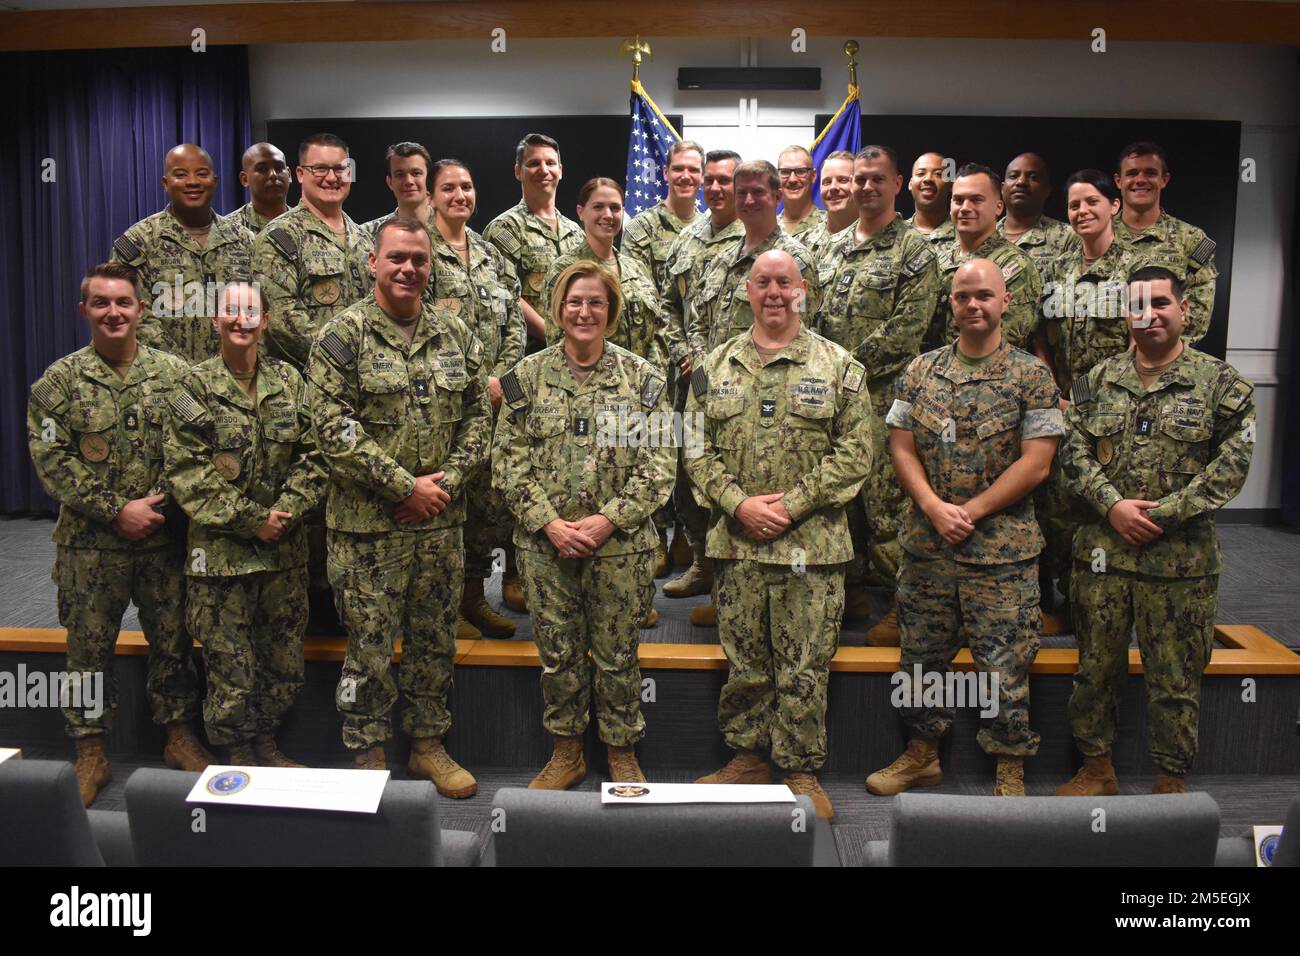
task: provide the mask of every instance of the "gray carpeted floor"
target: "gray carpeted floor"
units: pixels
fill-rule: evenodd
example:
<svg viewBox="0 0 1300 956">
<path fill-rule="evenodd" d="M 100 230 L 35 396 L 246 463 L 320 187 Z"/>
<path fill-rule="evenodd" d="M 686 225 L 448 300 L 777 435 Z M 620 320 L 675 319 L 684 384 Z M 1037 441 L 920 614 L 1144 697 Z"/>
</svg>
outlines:
<svg viewBox="0 0 1300 956">
<path fill-rule="evenodd" d="M 1226 567 L 1219 588 L 1218 622 L 1228 624 L 1253 624 L 1294 649 L 1300 650 L 1300 534 L 1264 526 L 1226 525 L 1218 528 Z M 0 627 L 58 627 L 54 586 L 50 578 L 54 549 L 49 537 L 54 523 L 47 519 L 0 518 Z M 717 643 L 717 630 L 692 626 L 689 611 L 708 597 L 675 600 L 664 598 L 661 591 L 665 579 L 656 582 L 658 591 L 655 603 L 661 618 L 657 627 L 642 632 L 642 641 L 657 643 Z M 862 645 L 866 629 L 878 619 L 879 610 L 865 625 L 843 629 L 840 642 L 847 646 Z M 517 623 L 516 639 L 532 639 L 529 616 L 503 611 Z M 501 608 L 499 575 L 488 581 L 487 594 L 494 607 Z M 1044 638 L 1043 646 L 1073 646 L 1072 638 Z M 129 609 L 122 628 L 139 630 L 135 610 Z"/>
</svg>

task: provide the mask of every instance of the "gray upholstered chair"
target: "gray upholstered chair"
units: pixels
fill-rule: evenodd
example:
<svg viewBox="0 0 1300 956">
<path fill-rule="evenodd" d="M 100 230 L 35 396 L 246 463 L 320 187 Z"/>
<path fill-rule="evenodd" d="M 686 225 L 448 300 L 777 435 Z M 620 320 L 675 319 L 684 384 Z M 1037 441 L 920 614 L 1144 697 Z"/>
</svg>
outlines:
<svg viewBox="0 0 1300 956">
<path fill-rule="evenodd" d="M 1218 806 L 1208 794 L 1198 793 L 1153 796 L 1075 797 L 1033 796 L 1018 798 L 909 793 L 895 796 L 889 840 L 867 844 L 864 860 L 867 866 L 1212 866 L 1215 862 L 1220 820 Z"/>
<path fill-rule="evenodd" d="M 200 774 L 143 768 L 132 774 L 126 784 L 126 800 L 136 858 L 139 865 L 252 866 L 355 866 L 378 865 L 419 866 L 477 866 L 478 845 L 475 833 L 439 829 L 435 787 L 428 781 L 388 780 L 376 814 L 309 811 L 277 808 L 188 804 L 186 798 Z M 204 812 L 197 827 L 194 811 L 201 807 Z"/>
<path fill-rule="evenodd" d="M 1283 827 L 1282 836 L 1273 859 L 1273 867 L 1300 867 L 1300 795 L 1291 801 Z M 1221 867 L 1255 867 L 1255 845 L 1253 836 L 1223 838 L 1219 842 L 1215 865 Z"/>
<path fill-rule="evenodd" d="M 0 765 L 0 866 L 129 866 L 132 862 L 129 829 L 125 812 L 88 811 L 83 807 L 73 765 L 67 762 L 13 758 Z"/>
<path fill-rule="evenodd" d="M 494 795 L 492 834 L 484 865 L 511 866 L 789 866 L 840 865 L 829 825 L 816 819 L 811 800 L 801 795 L 795 804 L 702 804 L 602 806 L 599 791 L 551 791 L 504 788 Z"/>
</svg>

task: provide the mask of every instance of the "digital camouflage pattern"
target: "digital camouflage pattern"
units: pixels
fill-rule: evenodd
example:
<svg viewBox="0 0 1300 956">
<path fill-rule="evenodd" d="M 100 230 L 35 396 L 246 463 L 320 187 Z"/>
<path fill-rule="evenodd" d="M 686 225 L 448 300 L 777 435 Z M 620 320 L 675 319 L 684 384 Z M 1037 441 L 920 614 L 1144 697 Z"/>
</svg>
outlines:
<svg viewBox="0 0 1300 956">
<path fill-rule="evenodd" d="M 235 575 L 188 578 L 186 616 L 190 634 L 202 645 L 206 669 L 207 692 L 203 707 L 206 734 L 211 744 L 228 746 L 249 743 L 256 735 L 273 734 L 293 704 L 304 682 L 303 637 L 308 618 L 306 563 L 286 570 Z"/>
<path fill-rule="evenodd" d="M 956 343 L 930 352 L 913 360 L 895 385 L 895 399 L 886 420 L 888 427 L 910 431 L 930 488 L 945 502 L 962 504 L 985 491 L 1021 456 L 1021 441 L 1064 435 L 1058 390 L 1048 369 L 1040 360 L 1003 342 L 997 350 L 972 367 L 958 358 Z M 911 508 L 902 539 L 903 549 L 919 558 L 950 558 L 962 564 L 991 565 L 1021 562 L 1037 557 L 1043 546 L 1030 495 L 979 522 L 972 534 L 957 546 L 948 545 L 918 508 Z"/>
<path fill-rule="evenodd" d="M 1074 558 L 1092 565 L 1100 548 L 1108 572 L 1123 571 L 1156 578 L 1177 579 L 1216 575 L 1223 569 L 1213 515 L 1239 493 L 1247 478 L 1256 435 L 1253 386 L 1228 364 L 1189 347 L 1147 390 L 1135 370 L 1132 354 L 1117 355 L 1102 362 L 1075 386 L 1067 416 L 1069 432 L 1062 461 L 1072 488 L 1093 509 L 1093 517 L 1079 530 L 1074 543 Z M 1145 547 L 1130 545 L 1104 518 L 1114 504 L 1123 499 L 1143 499 L 1161 502 L 1146 515 L 1165 532 Z"/>
<path fill-rule="evenodd" d="M 915 215 L 906 219 L 905 223 L 916 231 L 932 245 L 937 246 L 955 241 L 956 237 L 955 224 L 951 218 L 946 219 L 942 225 L 927 234 L 915 226 Z"/>
<path fill-rule="evenodd" d="M 1039 272 L 1040 276 L 1045 279 L 1045 270 L 1058 258 L 1071 250 L 1080 246 L 1081 240 L 1068 224 L 1043 215 L 1033 227 L 1010 241 L 1030 256 Z M 1006 238 L 1005 231 L 1006 218 L 999 219 L 996 227 L 998 234 Z"/>
<path fill-rule="evenodd" d="M 549 315 L 549 305 L 544 296 L 545 278 L 556 257 L 579 248 L 585 239 L 580 225 L 557 211 L 557 226 L 554 231 L 521 200 L 517 205 L 497 216 L 484 229 L 483 236 L 501 252 L 514 270 L 520 284 L 523 299 L 543 318 Z"/>
<path fill-rule="evenodd" d="M 1215 258 L 1216 244 L 1200 229 L 1163 211 L 1157 221 L 1135 236 L 1123 222 L 1121 213 L 1112 219 L 1115 235 L 1137 250 L 1145 260 L 1144 264 L 1163 266 L 1178 275 L 1184 287 L 1189 306 L 1183 338 L 1189 345 L 1199 342 L 1208 332 L 1213 313 L 1216 282 L 1218 273 Z"/>
<path fill-rule="evenodd" d="M 810 566 L 797 574 L 788 566 L 744 559 L 719 561 L 715 566 L 713 599 L 717 612 L 719 638 L 729 663 L 728 677 L 719 697 L 719 723 L 728 747 L 768 753 L 775 766 L 787 772 L 816 772 L 827 757 L 826 716 L 830 662 L 837 648 L 844 603 L 843 566 Z"/>
<path fill-rule="evenodd" d="M 253 244 L 253 271 L 270 303 L 266 341 L 270 355 L 287 360 L 299 370 L 305 370 L 313 338 L 327 321 L 369 294 L 373 281 L 367 259 L 371 246 L 362 228 L 343 212 L 346 235 L 340 238 L 301 201 L 259 234 Z"/>
<path fill-rule="evenodd" d="M 1007 291 L 1011 293 L 1011 303 L 1002 318 L 1002 333 L 1004 340 L 1017 348 L 1030 349 L 1043 288 L 1041 279 L 1031 257 L 995 231 L 969 254 L 962 251 L 959 239 L 935 244 L 938 267 L 940 292 L 932 323 L 924 344 L 925 349 L 933 349 L 956 341 L 960 332 L 951 309 L 950 298 L 953 276 L 960 265 L 975 259 L 989 259 L 1001 269 Z"/>
<path fill-rule="evenodd" d="M 520 285 L 510 264 L 496 247 L 471 230 L 466 230 L 469 256 L 468 265 L 435 228 L 432 245 L 433 276 L 431 280 L 435 306 L 448 310 L 462 319 L 478 337 L 485 350 L 485 360 L 491 377 L 500 378 L 524 355 L 525 326 L 519 305 Z"/>
<path fill-rule="evenodd" d="M 464 582 L 464 552 L 460 525 L 415 531 L 397 530 L 380 533 L 355 533 L 331 530 L 327 539 L 329 577 L 340 619 L 348 630 L 348 648 L 336 694 L 336 704 L 343 717 L 343 742 L 351 751 L 381 745 L 391 737 L 390 713 L 397 700 L 399 682 L 405 702 L 401 725 L 406 734 L 413 737 L 443 736 L 452 726 L 448 700 L 452 683 L 456 617 Z M 403 642 L 398 682 L 394 680 L 391 666 L 397 639 Z"/>
<path fill-rule="evenodd" d="M 113 243 L 110 260 L 130 265 L 138 271 L 145 310 L 137 329 L 139 342 L 174 354 L 192 364 L 218 353 L 220 340 L 210 321 L 221 299 L 221 288 L 224 284 L 250 281 L 253 277 L 253 235 L 246 230 L 239 216 L 222 217 L 214 213 L 211 228 L 203 247 L 186 232 L 169 207 L 136 223 Z"/>
<path fill-rule="evenodd" d="M 797 223 L 791 223 L 783 216 L 779 216 L 778 220 L 781 227 L 790 237 L 803 240 L 803 236 L 816 227 L 826 221 L 826 213 L 824 209 L 814 205 L 807 216 Z"/>
<path fill-rule="evenodd" d="M 231 216 L 237 218 L 244 227 L 251 233 L 254 239 L 271 220 L 264 217 L 256 211 L 254 204 L 251 201 L 235 211 Z"/>
<path fill-rule="evenodd" d="M 998 675 L 998 713 L 976 736 L 980 748 L 990 755 L 1028 757 L 1037 753 L 1041 737 L 1029 727 L 1029 672 L 1040 644 L 1040 597 L 1036 561 L 1030 560 L 976 566 L 956 560 L 951 555 L 923 558 L 906 554 L 898 581 L 897 603 L 900 632 L 900 671 L 911 676 L 919 663 L 923 674 L 946 674 L 959 649 L 968 645 L 978 671 Z M 954 707 L 904 706 L 899 712 L 913 735 L 936 741 L 950 730 L 956 714 Z M 921 688 L 913 685 L 912 694 L 920 694 Z"/>
<path fill-rule="evenodd" d="M 848 235 L 848 241 L 852 241 L 852 231 L 855 227 L 857 220 L 853 220 L 848 226 L 833 234 L 829 230 L 829 220 L 824 220 L 800 234 L 798 238 L 810 252 L 815 260 L 822 264 L 823 275 L 826 267 L 826 260 L 832 250 L 832 245 L 837 241 Z"/>
<path fill-rule="evenodd" d="M 675 448 L 664 426 L 648 433 L 636 431 L 638 421 L 667 426 L 672 409 L 662 371 L 607 340 L 601 361 L 580 386 L 566 365 L 562 343 L 523 359 L 502 382 L 505 406 L 498 420 L 492 448 L 492 481 L 509 504 L 516 520 L 514 540 L 519 551 L 554 553 L 543 527 L 557 518 L 574 521 L 600 512 L 617 528 L 596 553 L 596 558 L 654 550 L 658 539 L 651 517 L 669 498 L 674 474 Z"/>
<path fill-rule="evenodd" d="M 745 239 L 742 226 L 742 233 L 722 246 L 703 269 L 693 286 L 690 300 L 686 303 L 685 330 L 693 351 L 705 354 L 753 327 L 754 317 L 745 289 L 745 283 L 757 257 L 773 249 L 787 252 L 793 257 L 809 287 L 800 313 L 806 322 L 811 322 L 821 304 L 822 293 L 817 263 L 802 243 L 784 233 L 779 227 L 749 252 L 743 251 Z"/>
<path fill-rule="evenodd" d="M 185 572 L 192 577 L 245 575 L 304 567 L 308 558 L 303 519 L 318 504 L 325 491 L 326 473 L 312 433 L 303 378 L 289 363 L 263 356 L 258 359 L 255 401 L 233 377 L 220 354 L 190 369 L 172 394 L 170 421 L 164 445 L 168 481 L 178 503 L 190 517 Z M 266 544 L 255 537 L 272 509 L 292 513 L 292 522 L 277 542 Z"/>
<path fill-rule="evenodd" d="M 646 360 L 666 375 L 670 352 L 679 354 L 683 351 L 680 343 L 670 343 L 669 336 L 676 333 L 667 322 L 653 278 L 637 260 L 616 251 L 616 272 L 624 299 L 622 311 L 615 324 L 612 313 L 610 319 L 612 329 L 607 336 L 607 340 Z M 551 318 L 550 306 L 560 274 L 571 265 L 583 259 L 605 265 L 584 238 L 580 246 L 571 252 L 560 254 L 553 262 L 544 281 L 544 294 L 547 343 L 551 346 L 561 339 L 562 333 Z"/>
<path fill-rule="evenodd" d="M 671 247 L 665 263 L 667 282 L 659 287 L 669 326 L 681 332 L 683 346 L 692 356 L 694 364 L 698 365 L 708 353 L 707 330 L 701 328 L 695 329 L 693 334 L 687 328 L 685 320 L 687 305 L 695 294 L 701 276 L 711 260 L 728 247 L 728 241 L 744 235 L 743 223 L 737 218 L 720 230 L 714 231 L 711 214 L 704 214 L 685 228 Z M 684 356 L 677 354 L 671 357 L 675 362 Z"/>
<path fill-rule="evenodd" d="M 644 735 L 645 721 L 640 709 L 639 624 L 648 608 L 647 595 L 653 591 L 653 552 L 643 551 L 584 559 L 562 558 L 553 549 L 517 552 L 542 669 L 543 724 L 548 733 L 561 736 L 581 736 L 586 730 L 594 696 L 598 736 L 608 746 L 631 747 Z"/>
<path fill-rule="evenodd" d="M 686 409 L 687 423 L 695 423 L 703 413 L 702 453 L 685 461 L 699 501 L 712 509 L 706 554 L 712 558 L 753 561 L 789 567 L 842 564 L 854 558 L 844 506 L 859 492 L 872 467 L 871 412 L 864 367 L 840 347 L 802 326 L 793 340 L 764 367 L 749 330 L 718 347 L 694 375 Z M 786 532 L 768 541 L 750 541 L 733 515 L 746 497 L 779 492 L 793 523 Z"/>
<path fill-rule="evenodd" d="M 307 376 L 311 416 L 330 477 L 326 511 L 328 529 L 364 534 L 455 527 L 465 522 L 464 484 L 487 455 L 491 416 L 484 347 L 459 317 L 423 304 L 410 343 L 370 295 L 333 319 L 322 329 L 313 348 Z M 441 484 L 453 499 L 441 514 L 413 526 L 400 526 L 391 513 L 413 490 L 417 476 L 445 471 Z"/>
<path fill-rule="evenodd" d="M 660 200 L 657 204 L 634 217 L 624 228 L 621 243 L 621 251 L 624 256 L 634 258 L 653 279 L 657 288 L 664 291 L 668 283 L 667 264 L 672 247 L 684 229 L 704 218 L 697 211 L 690 221 L 684 221 L 677 217 L 665 200 Z"/>
</svg>

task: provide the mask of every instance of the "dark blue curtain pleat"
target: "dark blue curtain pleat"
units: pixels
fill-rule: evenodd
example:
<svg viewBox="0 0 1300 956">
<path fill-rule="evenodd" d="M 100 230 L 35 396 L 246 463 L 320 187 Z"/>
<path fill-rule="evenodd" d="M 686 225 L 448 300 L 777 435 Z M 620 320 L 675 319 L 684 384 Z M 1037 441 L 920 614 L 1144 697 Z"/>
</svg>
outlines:
<svg viewBox="0 0 1300 956">
<path fill-rule="evenodd" d="M 87 268 L 108 258 L 112 241 L 133 223 L 161 209 L 166 201 L 160 183 L 165 152 L 177 143 L 194 142 L 211 152 L 220 178 L 214 205 L 219 212 L 231 212 L 245 201 L 238 179 L 241 154 L 251 140 L 247 51 L 242 47 L 214 47 L 201 54 L 185 49 L 81 51 L 8 54 L 0 60 L 0 76 L 10 117 L 0 132 L 0 297 L 5 344 L 0 356 L 0 513 L 39 512 L 55 508 L 38 484 L 27 453 L 25 424 L 29 387 L 54 360 L 84 345 L 90 337 L 76 309 L 80 280 Z M 56 163 L 54 182 L 42 181 L 47 157 Z"/>
</svg>

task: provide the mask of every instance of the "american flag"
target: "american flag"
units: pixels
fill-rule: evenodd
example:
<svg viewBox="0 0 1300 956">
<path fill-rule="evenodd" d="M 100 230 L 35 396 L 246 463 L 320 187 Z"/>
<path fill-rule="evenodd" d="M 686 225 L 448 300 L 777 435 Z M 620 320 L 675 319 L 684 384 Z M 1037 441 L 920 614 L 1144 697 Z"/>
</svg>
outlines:
<svg viewBox="0 0 1300 956">
<path fill-rule="evenodd" d="M 629 219 L 652 207 L 667 196 L 668 187 L 664 179 L 664 171 L 668 164 L 669 149 L 680 137 L 650 98 L 639 81 L 633 81 L 630 101 L 631 125 L 627 157 L 625 212 Z"/>
</svg>

